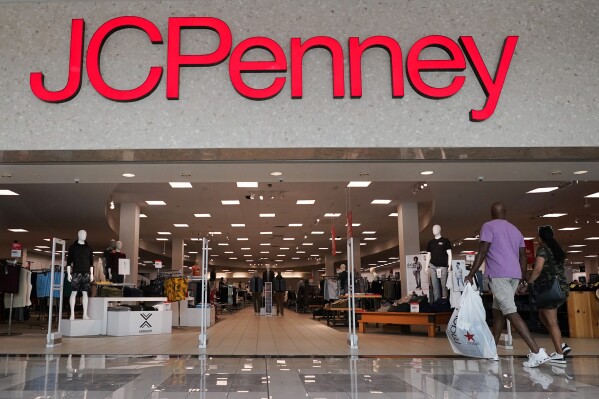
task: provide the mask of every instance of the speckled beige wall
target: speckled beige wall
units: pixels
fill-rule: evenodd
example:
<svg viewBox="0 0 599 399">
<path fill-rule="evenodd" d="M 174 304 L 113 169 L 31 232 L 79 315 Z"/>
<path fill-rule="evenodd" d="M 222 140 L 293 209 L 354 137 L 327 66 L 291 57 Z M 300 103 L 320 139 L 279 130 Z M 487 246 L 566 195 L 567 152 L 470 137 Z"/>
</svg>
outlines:
<svg viewBox="0 0 599 399">
<path fill-rule="evenodd" d="M 442 1 L 356 0 L 308 1 L 285 0 L 221 1 L 0 1 L 0 150 L 69 149 L 374 147 L 599 146 L 599 3 L 595 0 L 563 1 Z M 279 42 L 289 57 L 290 37 L 332 36 L 341 42 L 347 55 L 347 38 L 353 36 L 389 35 L 400 42 L 405 58 L 410 47 L 421 37 L 438 33 L 456 40 L 462 35 L 472 35 L 487 64 L 494 73 L 505 36 L 516 35 L 520 37 L 496 111 L 488 120 L 477 123 L 469 122 L 468 110 L 481 108 L 486 98 L 468 63 L 465 73 L 466 81 L 460 93 L 438 102 L 418 95 L 405 80 L 405 97 L 392 99 L 388 55 L 380 49 L 366 52 L 363 65 L 364 96 L 360 99 L 349 99 L 348 69 L 346 60 L 346 96 L 342 99 L 332 98 L 330 56 L 324 50 L 309 51 L 304 60 L 304 99 L 291 100 L 289 79 L 279 96 L 265 101 L 251 101 L 239 95 L 230 83 L 227 61 L 210 68 L 182 68 L 180 98 L 177 102 L 165 99 L 165 75 L 155 93 L 140 101 L 128 103 L 113 102 L 96 93 L 84 74 L 82 89 L 73 100 L 59 104 L 46 103 L 33 96 L 29 86 L 29 72 L 44 71 L 48 88 L 61 89 L 66 81 L 71 19 L 82 18 L 86 21 L 85 47 L 94 31 L 108 19 L 125 15 L 141 16 L 158 25 L 166 44 L 151 45 L 142 31 L 129 29 L 117 32 L 107 40 L 102 55 L 102 71 L 107 82 L 117 88 L 132 88 L 144 80 L 151 65 L 166 65 L 167 24 L 169 16 L 212 16 L 225 20 L 233 33 L 233 46 L 249 36 L 267 36 Z M 184 33 L 182 46 L 185 53 L 208 51 L 218 43 L 215 33 L 197 30 Z M 246 79 L 257 86 L 268 84 L 273 77 L 266 73 Z M 451 73 L 431 75 L 427 80 L 441 85 L 449 81 Z"/>
</svg>

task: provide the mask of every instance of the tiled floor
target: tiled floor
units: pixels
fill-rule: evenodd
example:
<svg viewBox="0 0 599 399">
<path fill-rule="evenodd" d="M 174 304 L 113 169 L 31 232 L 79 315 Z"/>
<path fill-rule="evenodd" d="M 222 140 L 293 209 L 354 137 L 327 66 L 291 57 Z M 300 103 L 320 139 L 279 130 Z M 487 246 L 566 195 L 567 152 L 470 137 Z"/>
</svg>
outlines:
<svg viewBox="0 0 599 399">
<path fill-rule="evenodd" d="M 21 329 L 24 335 L 0 338 L 0 394 L 0 398 L 84 398 L 144 399 L 279 398 L 289 399 L 302 398 L 485 398 L 569 398 L 599 398 L 599 341 L 595 339 L 568 339 L 574 355 L 565 367 L 544 365 L 537 369 L 525 369 L 522 365 L 527 349 L 517 336 L 512 350 L 500 349 L 500 362 L 466 359 L 453 355 L 443 331 L 435 338 L 428 338 L 425 331 L 416 329 L 414 333 L 387 333 L 371 325 L 367 334 L 359 334 L 359 350 L 349 349 L 346 343 L 346 327 L 332 328 L 308 315 L 287 311 L 284 317 L 259 317 L 248 308 L 229 315 L 209 329 L 208 349 L 198 349 L 198 328 L 174 329 L 172 334 L 128 337 L 108 337 L 64 338 L 63 345 L 46 349 L 44 331 Z M 548 336 L 537 336 L 538 343 L 551 349 Z"/>
<path fill-rule="evenodd" d="M 451 358 L 413 357 L 380 358 L 332 357 L 279 358 L 211 357 L 207 355 L 169 356 L 53 356 L 7 356 L 0 360 L 0 398 L 70 398 L 96 399 L 100 398 L 129 399 L 272 398 L 345 398 L 411 398 L 415 399 L 434 398 L 596 398 L 599 394 L 599 357 L 573 357 L 565 367 L 544 365 L 537 369 L 526 369 L 521 366 L 523 358 L 503 357 L 500 362 Z"/>
</svg>

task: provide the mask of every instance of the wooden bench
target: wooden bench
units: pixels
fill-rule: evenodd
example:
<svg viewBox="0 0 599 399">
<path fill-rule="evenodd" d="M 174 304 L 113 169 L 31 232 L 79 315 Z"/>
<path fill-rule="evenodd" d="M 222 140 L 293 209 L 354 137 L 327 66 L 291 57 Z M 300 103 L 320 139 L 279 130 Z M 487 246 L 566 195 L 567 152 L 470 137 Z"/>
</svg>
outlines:
<svg viewBox="0 0 599 399">
<path fill-rule="evenodd" d="M 365 325 L 368 323 L 375 323 L 401 325 L 406 326 L 409 333 L 409 327 L 413 325 L 423 325 L 428 327 L 428 337 L 435 337 L 437 327 L 443 325 L 447 325 L 453 312 L 427 313 L 390 312 L 356 312 L 360 315 L 359 324 L 359 333 L 365 333 Z"/>
</svg>

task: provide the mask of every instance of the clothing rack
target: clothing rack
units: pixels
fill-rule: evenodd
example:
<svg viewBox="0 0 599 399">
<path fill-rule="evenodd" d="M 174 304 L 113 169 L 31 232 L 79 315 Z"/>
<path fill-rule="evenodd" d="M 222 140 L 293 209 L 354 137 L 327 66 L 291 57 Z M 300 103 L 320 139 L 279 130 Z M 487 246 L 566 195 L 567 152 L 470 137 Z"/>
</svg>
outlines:
<svg viewBox="0 0 599 399">
<path fill-rule="evenodd" d="M 10 299 L 11 297 L 10 304 L 9 313 L 8 328 L 7 332 L 0 333 L 0 336 L 10 336 L 21 335 L 21 333 L 18 333 L 12 332 L 12 319 L 13 309 L 14 297 L 14 293 L 10 293 Z M 19 267 L 23 267 L 17 263 L 16 259 L 12 261 L 12 266 Z M 5 267 L 10 265 L 11 261 L 7 261 Z M 18 285 L 20 283 L 20 278 L 17 282 Z M 18 290 L 18 286 L 17 287 L 17 292 Z"/>
</svg>

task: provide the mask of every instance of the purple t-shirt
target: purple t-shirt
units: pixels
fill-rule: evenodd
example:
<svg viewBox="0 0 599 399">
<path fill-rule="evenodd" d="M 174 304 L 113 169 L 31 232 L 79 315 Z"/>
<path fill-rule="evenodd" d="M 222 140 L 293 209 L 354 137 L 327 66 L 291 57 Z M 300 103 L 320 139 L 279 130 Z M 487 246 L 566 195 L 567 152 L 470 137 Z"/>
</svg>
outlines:
<svg viewBox="0 0 599 399">
<path fill-rule="evenodd" d="M 480 234 L 480 241 L 484 241 L 491 244 L 486 258 L 486 274 L 491 278 L 515 278 L 520 279 L 522 276 L 519 257 L 519 249 L 525 247 L 523 235 L 514 225 L 503 219 L 495 219 L 483 224 Z"/>
</svg>

